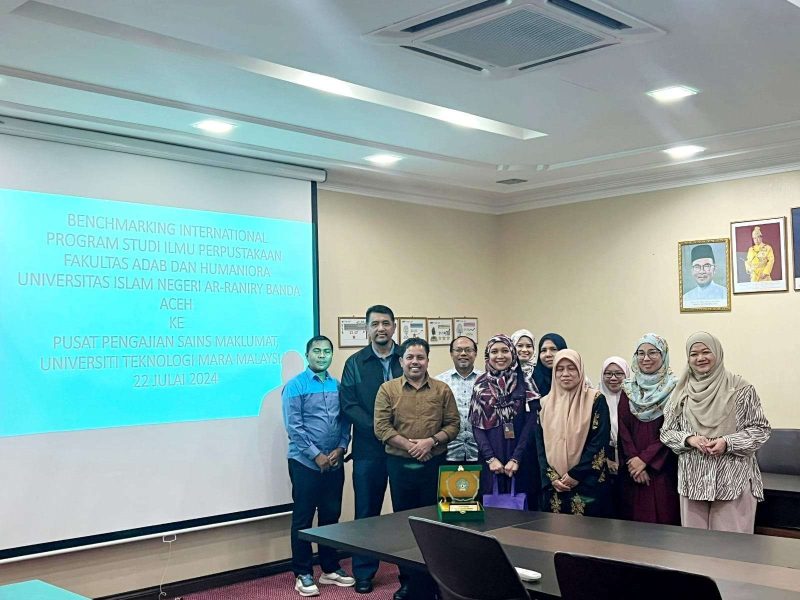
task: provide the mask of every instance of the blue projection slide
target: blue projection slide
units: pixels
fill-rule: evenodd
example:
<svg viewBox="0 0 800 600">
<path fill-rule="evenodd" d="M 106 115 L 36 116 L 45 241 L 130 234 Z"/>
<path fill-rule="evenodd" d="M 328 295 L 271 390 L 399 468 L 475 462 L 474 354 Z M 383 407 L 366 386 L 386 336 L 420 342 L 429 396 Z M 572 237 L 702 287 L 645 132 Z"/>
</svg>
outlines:
<svg viewBox="0 0 800 600">
<path fill-rule="evenodd" d="M 281 356 L 292 350 L 304 353 L 304 344 L 314 331 L 314 284 L 311 223 L 123 202 L 0 189 L 0 316 L 0 371 L 3 381 L 0 402 L 0 437 L 99 428 L 256 416 L 266 393 L 281 385 Z"/>
</svg>

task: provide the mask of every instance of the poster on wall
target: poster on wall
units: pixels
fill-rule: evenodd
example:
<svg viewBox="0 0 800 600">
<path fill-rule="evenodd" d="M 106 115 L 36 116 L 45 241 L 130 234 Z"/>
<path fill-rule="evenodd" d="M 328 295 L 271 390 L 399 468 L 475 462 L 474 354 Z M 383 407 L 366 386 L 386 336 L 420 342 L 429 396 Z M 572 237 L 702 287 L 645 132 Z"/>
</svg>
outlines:
<svg viewBox="0 0 800 600">
<path fill-rule="evenodd" d="M 794 281 L 794 288 L 796 291 L 800 291 L 800 207 L 791 209 L 792 235 L 793 259 Z"/>
<path fill-rule="evenodd" d="M 470 338 L 478 344 L 478 319 L 470 317 L 463 317 L 461 318 L 454 318 L 454 338 L 465 336 Z"/>
<path fill-rule="evenodd" d="M 719 239 L 697 240 L 679 242 L 679 267 L 678 271 L 679 285 L 679 303 L 681 312 L 717 311 L 731 311 L 730 280 L 728 266 L 730 262 L 730 248 L 728 239 L 720 238 Z"/>
<path fill-rule="evenodd" d="M 398 317 L 399 343 L 401 344 L 406 340 L 413 337 L 427 339 L 427 319 L 418 317 Z"/>
<path fill-rule="evenodd" d="M 788 279 L 786 249 L 786 217 L 776 218 L 737 222 L 731 223 L 731 241 L 733 245 L 732 267 L 733 277 L 733 293 L 743 293 L 788 291 Z"/>
<path fill-rule="evenodd" d="M 367 345 L 368 340 L 366 322 L 364 318 L 356 317 L 338 317 L 338 347 L 342 348 L 347 347 L 362 347 Z"/>
<path fill-rule="evenodd" d="M 449 318 L 428 318 L 428 325 L 430 336 L 428 340 L 430 345 L 449 345 L 453 338 L 453 320 Z"/>
</svg>

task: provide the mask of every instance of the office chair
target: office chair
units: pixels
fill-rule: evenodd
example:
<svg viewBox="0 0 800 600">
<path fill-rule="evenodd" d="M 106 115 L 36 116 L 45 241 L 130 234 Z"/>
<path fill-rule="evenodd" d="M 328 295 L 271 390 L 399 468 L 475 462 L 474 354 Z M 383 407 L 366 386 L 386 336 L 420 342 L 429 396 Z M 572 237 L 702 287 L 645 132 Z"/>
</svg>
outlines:
<svg viewBox="0 0 800 600">
<path fill-rule="evenodd" d="M 674 600 L 678 598 L 701 598 L 705 600 L 722 600 L 717 585 L 711 578 L 701 575 L 653 566 L 571 553 L 557 552 L 554 556 L 555 567 L 562 600 L 640 600 L 644 598 L 651 600 Z"/>
<path fill-rule="evenodd" d="M 411 516 L 409 522 L 430 574 L 438 586 L 442 600 L 529 600 L 529 596 L 498 540 L 492 536 L 444 523 Z"/>
<path fill-rule="evenodd" d="M 761 472 L 794 475 L 800 475 L 800 467 L 796 459 L 800 445 L 800 429 L 772 429 L 770 438 L 756 454 Z"/>
</svg>

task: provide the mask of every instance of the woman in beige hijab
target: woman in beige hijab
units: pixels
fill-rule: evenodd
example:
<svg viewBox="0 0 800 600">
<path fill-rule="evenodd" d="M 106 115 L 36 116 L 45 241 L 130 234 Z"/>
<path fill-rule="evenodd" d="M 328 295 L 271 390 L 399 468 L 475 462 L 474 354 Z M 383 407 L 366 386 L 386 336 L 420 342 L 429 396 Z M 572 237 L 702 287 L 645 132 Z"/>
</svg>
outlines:
<svg viewBox="0 0 800 600">
<path fill-rule="evenodd" d="M 611 488 L 607 460 L 610 441 L 610 422 L 608 406 L 603 395 L 587 384 L 580 354 L 570 349 L 563 349 L 556 354 L 553 364 L 552 386 L 548 395 L 542 398 L 538 434 L 534 438 L 536 443 L 541 475 L 541 510 L 559 513 L 593 516 L 611 516 Z"/>
<path fill-rule="evenodd" d="M 754 387 L 742 378 L 725 370 L 722 346 L 717 338 L 707 332 L 696 332 L 685 342 L 689 366 L 676 387 L 664 412 L 664 424 L 661 431 L 661 441 L 679 455 L 678 485 L 682 526 L 745 533 L 753 533 L 757 501 L 763 501 L 763 485 L 755 453 L 769 438 L 771 430 Z"/>
</svg>

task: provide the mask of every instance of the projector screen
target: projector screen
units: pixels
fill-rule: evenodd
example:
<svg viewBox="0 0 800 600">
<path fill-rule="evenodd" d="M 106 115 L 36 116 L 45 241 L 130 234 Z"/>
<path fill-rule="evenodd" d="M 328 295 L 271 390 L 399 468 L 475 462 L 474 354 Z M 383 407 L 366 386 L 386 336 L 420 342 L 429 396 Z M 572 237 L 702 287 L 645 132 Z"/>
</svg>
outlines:
<svg viewBox="0 0 800 600">
<path fill-rule="evenodd" d="M 311 182 L 0 134 L 0 367 L 4 381 L 0 403 L 0 516 L 0 560 L 280 512 L 291 502 L 280 400 L 282 384 L 303 369 L 304 344 L 318 328 L 315 226 L 315 185 Z"/>
</svg>

